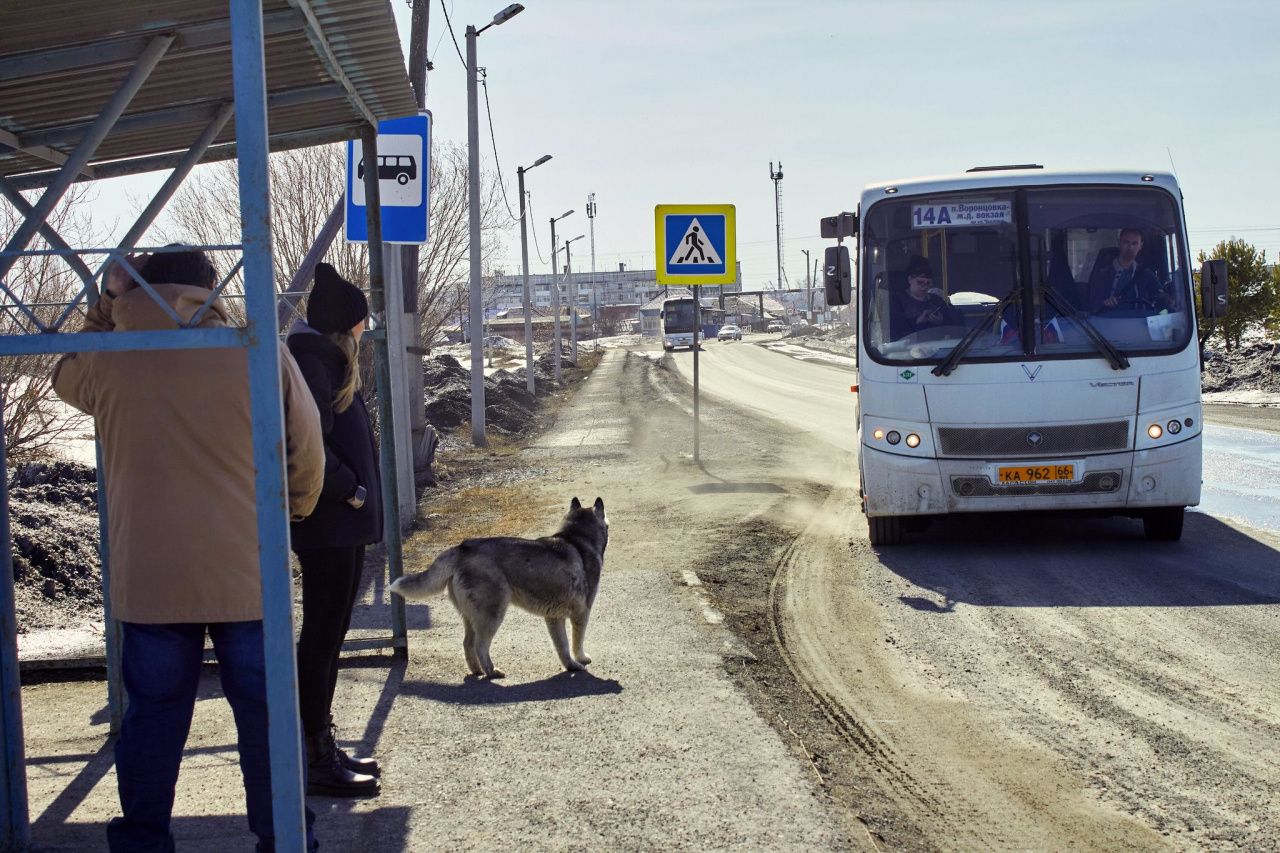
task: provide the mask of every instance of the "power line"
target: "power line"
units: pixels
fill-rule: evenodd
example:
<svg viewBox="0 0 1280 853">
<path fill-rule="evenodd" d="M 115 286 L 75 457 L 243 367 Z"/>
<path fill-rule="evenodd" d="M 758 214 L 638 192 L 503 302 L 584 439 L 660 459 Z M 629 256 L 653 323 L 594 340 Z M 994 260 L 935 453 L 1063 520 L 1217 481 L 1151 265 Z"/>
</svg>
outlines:
<svg viewBox="0 0 1280 853">
<path fill-rule="evenodd" d="M 532 233 L 534 239 L 536 252 L 537 252 L 540 264 L 546 264 L 547 260 L 542 255 L 536 236 L 536 228 L 532 228 L 528 230 Z M 526 215 L 531 217 L 531 221 L 537 221 L 533 218 L 531 192 L 526 191 L 527 201 L 527 210 Z"/>
<path fill-rule="evenodd" d="M 445 0 L 441 0 L 441 5 L 445 18 L 447 27 L 460 61 L 466 70 L 467 65 L 466 61 L 459 46 L 452 26 L 448 9 L 446 5 Z"/>
<path fill-rule="evenodd" d="M 519 223 L 520 217 L 513 210 L 506 192 L 496 145 L 496 141 L 487 86 L 487 74 L 483 68 L 480 69 L 482 86 L 484 90 L 484 97 L 491 139 L 495 160 L 495 167 L 499 181 L 499 185 L 507 211 L 513 220 Z"/>
</svg>

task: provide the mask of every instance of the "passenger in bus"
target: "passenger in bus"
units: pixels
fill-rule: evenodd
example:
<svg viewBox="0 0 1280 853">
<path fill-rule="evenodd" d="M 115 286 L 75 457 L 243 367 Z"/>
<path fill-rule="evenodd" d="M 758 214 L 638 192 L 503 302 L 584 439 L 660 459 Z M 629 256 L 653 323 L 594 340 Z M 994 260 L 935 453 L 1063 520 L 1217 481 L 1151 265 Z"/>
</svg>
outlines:
<svg viewBox="0 0 1280 853">
<path fill-rule="evenodd" d="M 1124 228 L 1119 232 L 1115 258 L 1109 263 L 1096 264 L 1088 284 L 1089 308 L 1094 313 L 1103 313 L 1117 308 L 1145 310 L 1155 313 L 1162 309 L 1173 309 L 1172 300 L 1162 287 L 1155 273 L 1137 260 L 1143 246 L 1143 232 L 1136 228 Z"/>
<path fill-rule="evenodd" d="M 961 312 L 953 306 L 942 291 L 934 286 L 932 269 L 927 259 L 918 255 L 911 258 L 906 268 L 907 284 L 906 289 L 891 294 L 890 311 L 890 338 L 896 340 L 922 330 L 944 326 L 964 326 L 965 322 Z"/>
</svg>

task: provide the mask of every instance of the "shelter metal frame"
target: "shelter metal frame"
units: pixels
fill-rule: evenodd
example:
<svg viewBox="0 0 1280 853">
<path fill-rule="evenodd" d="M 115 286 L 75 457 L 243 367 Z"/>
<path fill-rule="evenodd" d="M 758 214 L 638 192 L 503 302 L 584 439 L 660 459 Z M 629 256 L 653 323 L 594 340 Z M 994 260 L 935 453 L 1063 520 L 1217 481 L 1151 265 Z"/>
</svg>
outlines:
<svg viewBox="0 0 1280 853">
<path fill-rule="evenodd" d="M 268 152 L 361 137 L 376 152 L 376 121 L 416 110 L 387 1 L 383 0 L 162 0 L 147 4 L 93 0 L 62 0 L 60 14 L 28 15 L 10 6 L 0 17 L 0 192 L 24 219 L 0 251 L 0 290 L 34 333 L 0 335 L 0 357 L 39 353 L 239 347 L 247 350 L 264 620 L 276 849 L 300 852 L 305 847 L 301 744 L 297 697 L 278 341 L 279 294 L 272 280 Z M 130 252 L 197 163 L 238 158 L 242 242 L 209 248 L 240 251 L 248 322 L 244 328 L 57 334 L 82 302 L 98 299 L 97 281 L 112 260 Z M 0 526 L 6 582 L 0 582 L 0 729 L 5 743 L 0 776 L 0 848 L 24 849 L 30 841 L 6 476 L 0 484 Z M 73 249 L 46 221 L 73 182 L 164 169 L 174 171 L 114 249 Z M 53 323 L 44 321 L 5 278 L 22 255 L 62 256 L 84 286 Z M 400 573 L 400 526 L 396 502 L 395 451 L 390 441 L 382 441 L 385 523 L 392 578 Z M 370 236 L 371 308 L 377 314 L 384 306 L 377 176 L 366 175 Z M 118 679 L 119 636 L 106 595 L 108 694 L 114 732 L 124 702 Z M 392 422 L 385 333 L 373 333 L 378 367 L 380 418 Z M 100 502 L 104 590 L 109 583 L 105 502 Z M 400 633 L 389 643 L 400 653 L 406 648 L 402 610 L 392 618 Z M 31 205 L 20 193 L 42 187 L 45 192 Z M 48 251 L 27 249 L 38 234 L 51 247 Z M 108 256 L 95 270 L 82 260 L 89 255 Z M 84 115 L 84 101 L 104 103 L 95 115 Z M 102 465 L 98 465 L 99 495 L 105 495 Z M 0 464 L 7 455 L 0 429 Z M 234 137 L 226 132 L 234 116 Z"/>
</svg>

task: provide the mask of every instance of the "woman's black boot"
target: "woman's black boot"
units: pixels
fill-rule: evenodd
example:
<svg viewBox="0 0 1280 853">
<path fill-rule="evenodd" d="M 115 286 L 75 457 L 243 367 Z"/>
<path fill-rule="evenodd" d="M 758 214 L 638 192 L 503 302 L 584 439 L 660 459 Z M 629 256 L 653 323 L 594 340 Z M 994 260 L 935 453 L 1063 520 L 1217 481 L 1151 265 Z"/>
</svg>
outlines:
<svg viewBox="0 0 1280 853">
<path fill-rule="evenodd" d="M 380 778 L 381 774 L 380 766 L 375 758 L 359 758 L 350 755 L 336 744 L 336 727 L 331 721 L 327 729 L 330 742 L 343 767 L 354 773 Z"/>
<path fill-rule="evenodd" d="M 380 792 L 378 779 L 370 775 L 352 772 L 343 765 L 330 733 L 327 729 L 322 734 L 306 737 L 308 765 L 307 770 L 307 795 L 356 798 L 377 796 Z"/>
</svg>

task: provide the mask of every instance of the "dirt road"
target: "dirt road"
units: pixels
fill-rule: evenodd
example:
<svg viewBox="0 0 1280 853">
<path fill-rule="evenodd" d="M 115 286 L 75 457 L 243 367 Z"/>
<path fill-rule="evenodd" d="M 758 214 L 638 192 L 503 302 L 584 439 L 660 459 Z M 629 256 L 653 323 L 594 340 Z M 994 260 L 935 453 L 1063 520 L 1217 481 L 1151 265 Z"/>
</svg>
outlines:
<svg viewBox="0 0 1280 853">
<path fill-rule="evenodd" d="M 467 484 L 424 501 L 428 524 L 405 547 L 410 571 L 465 534 L 548 534 L 571 496 L 604 498 L 612 526 L 606 569 L 586 646 L 595 660 L 587 677 L 560 675 L 541 620 L 513 611 L 496 637 L 492 653 L 509 678 L 492 684 L 464 678 L 460 625 L 448 601 L 410 608 L 411 646 L 407 664 L 374 654 L 350 660 L 340 679 L 336 710 L 345 745 L 377 755 L 385 768 L 383 796 L 359 803 L 314 799 L 323 842 L 337 850 L 512 849 L 1273 849 L 1280 846 L 1274 780 L 1280 777 L 1280 541 L 1197 513 L 1188 519 L 1186 542 L 1154 547 L 1129 520 L 946 524 L 903 548 L 873 552 L 853 500 L 853 456 L 839 446 L 842 424 L 788 422 L 785 412 L 821 419 L 820 408 L 787 406 L 787 376 L 798 370 L 807 397 L 842 375 L 746 345 L 739 377 L 773 387 L 739 406 L 726 385 L 701 400 L 700 459 L 692 460 L 691 394 L 678 368 L 659 353 L 611 353 L 550 430 L 529 446 L 472 454 Z M 92 850 L 115 807 L 99 685 L 24 688 L 32 762 L 32 815 L 47 850 Z M 219 851 L 244 843 L 230 718 L 222 701 L 201 701 L 179 791 L 181 849 Z M 357 637 L 386 630 L 386 584 L 371 577 L 356 615 Z"/>
<path fill-rule="evenodd" d="M 899 820 L 886 828 L 864 815 L 892 845 L 971 849 L 1156 848 L 1268 849 L 1280 845 L 1273 781 L 1280 776 L 1280 685 L 1280 538 L 1194 513 L 1182 543 L 1154 546 L 1142 540 L 1138 524 L 1127 519 L 963 519 L 944 524 L 905 547 L 872 550 L 850 486 L 852 475 L 828 488 L 805 529 L 782 554 L 772 588 L 771 611 L 785 658 L 862 764 L 871 765 Z M 713 392 L 755 408 L 785 374 L 800 373 L 797 382 L 809 387 L 819 371 L 710 345 L 704 371 Z M 833 427 L 806 414 L 792 418 L 776 407 L 774 421 L 795 431 L 781 441 L 794 451 L 804 445 L 797 432 L 827 440 Z M 822 452 L 792 461 L 793 470 L 821 467 Z"/>
</svg>

